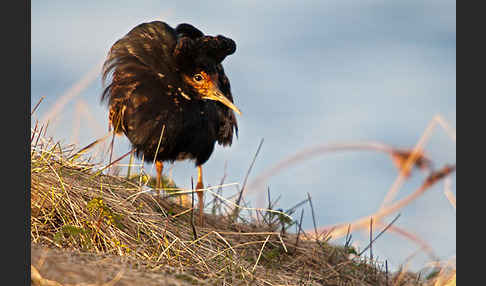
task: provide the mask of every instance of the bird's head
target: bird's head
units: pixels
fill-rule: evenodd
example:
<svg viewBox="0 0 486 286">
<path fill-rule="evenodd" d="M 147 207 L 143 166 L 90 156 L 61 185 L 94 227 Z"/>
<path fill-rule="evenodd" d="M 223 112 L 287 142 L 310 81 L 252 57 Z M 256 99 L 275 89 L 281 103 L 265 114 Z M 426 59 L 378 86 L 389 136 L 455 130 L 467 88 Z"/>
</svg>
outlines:
<svg viewBox="0 0 486 286">
<path fill-rule="evenodd" d="M 234 41 L 228 38 L 219 35 L 215 37 L 211 36 L 205 36 L 198 30 L 191 25 L 187 24 L 181 24 L 176 29 L 178 36 L 177 44 L 174 50 L 174 56 L 182 74 L 182 79 L 193 92 L 197 99 L 208 100 L 212 100 L 220 102 L 237 113 L 241 115 L 240 111 L 227 96 L 223 92 L 220 85 L 221 81 L 220 77 L 221 73 L 218 71 L 218 67 L 227 55 L 233 54 L 236 49 L 236 45 Z"/>
<path fill-rule="evenodd" d="M 240 111 L 228 98 L 221 90 L 219 85 L 220 81 L 219 79 L 219 75 L 216 71 L 212 72 L 211 69 L 205 69 L 199 68 L 194 71 L 189 73 L 183 73 L 183 80 L 193 89 L 200 99 L 207 100 L 212 100 L 220 102 L 240 115 L 242 115 Z"/>
</svg>

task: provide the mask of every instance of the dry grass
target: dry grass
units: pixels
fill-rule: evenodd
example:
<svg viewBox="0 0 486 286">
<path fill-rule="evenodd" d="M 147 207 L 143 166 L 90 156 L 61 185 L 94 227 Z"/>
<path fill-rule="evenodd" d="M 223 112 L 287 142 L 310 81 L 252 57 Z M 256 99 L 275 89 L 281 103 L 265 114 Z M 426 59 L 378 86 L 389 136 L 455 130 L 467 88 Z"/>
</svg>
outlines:
<svg viewBox="0 0 486 286">
<path fill-rule="evenodd" d="M 205 193 L 213 195 L 212 214 L 205 214 L 206 224 L 202 227 L 194 224 L 196 213 L 179 205 L 177 196 L 158 197 L 149 192 L 141 182 L 147 182 L 140 173 L 134 180 L 102 174 L 103 167 L 91 163 L 87 153 L 75 155 L 75 146 L 62 146 L 45 137 L 45 129 L 36 125 L 32 130 L 31 147 L 31 238 L 33 247 L 43 247 L 74 251 L 78 253 L 87 253 L 100 257 L 119 257 L 129 260 L 142 274 L 166 273 L 181 283 L 168 285 L 375 285 L 455 285 L 456 274 L 455 267 L 438 267 L 435 276 L 425 277 L 404 270 L 391 274 L 384 263 L 358 256 L 350 245 L 338 246 L 330 244 L 326 236 L 316 239 L 298 227 L 298 234 L 289 234 L 285 230 L 296 222 L 270 205 L 268 209 L 255 209 L 239 206 L 240 209 L 253 210 L 257 219 L 242 216 L 238 221 L 233 219 L 235 204 L 221 196 L 222 185 Z M 33 262 L 32 279 L 38 285 L 69 285 L 65 282 L 46 279 L 41 271 L 41 258 Z M 400 153 L 393 153 L 398 167 L 406 166 L 408 155 L 417 154 L 415 160 L 422 159 L 422 165 L 427 163 L 421 153 Z M 105 282 L 92 285 L 112 285 L 123 280 L 124 270 L 120 270 L 100 280 Z M 192 190 L 177 190 L 170 193 L 190 193 Z M 388 214 L 395 210 L 387 206 L 382 211 Z M 129 271 L 131 278 L 136 279 L 137 275 Z M 102 271 L 94 266 L 93 271 Z"/>
</svg>

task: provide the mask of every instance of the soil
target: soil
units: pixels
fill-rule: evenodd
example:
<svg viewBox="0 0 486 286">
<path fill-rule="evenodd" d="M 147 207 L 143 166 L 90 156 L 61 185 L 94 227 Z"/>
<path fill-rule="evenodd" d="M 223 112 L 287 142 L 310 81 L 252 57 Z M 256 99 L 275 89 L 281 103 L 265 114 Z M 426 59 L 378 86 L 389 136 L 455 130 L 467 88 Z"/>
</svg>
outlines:
<svg viewBox="0 0 486 286">
<path fill-rule="evenodd" d="M 84 253 L 79 251 L 66 249 L 62 250 L 35 244 L 31 244 L 31 264 L 34 268 L 31 273 L 32 281 L 32 285 L 54 285 L 58 286 L 81 285 L 115 285 L 120 286 L 137 285 L 150 286 L 154 285 L 171 286 L 182 286 L 199 284 L 190 275 L 182 273 L 170 273 L 170 269 L 155 271 L 145 268 L 139 261 L 115 255 Z M 185 280 L 193 281 L 190 283 Z"/>
</svg>

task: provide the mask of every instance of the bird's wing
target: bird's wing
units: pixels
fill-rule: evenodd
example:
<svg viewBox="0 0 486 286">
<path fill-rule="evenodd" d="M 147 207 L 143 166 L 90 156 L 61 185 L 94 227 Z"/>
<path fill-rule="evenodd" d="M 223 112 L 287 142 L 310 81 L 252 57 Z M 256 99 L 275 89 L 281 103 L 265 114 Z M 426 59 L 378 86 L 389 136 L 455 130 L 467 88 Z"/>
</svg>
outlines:
<svg viewBox="0 0 486 286">
<path fill-rule="evenodd" d="M 168 99 L 181 91 L 176 88 L 181 86 L 181 79 L 178 74 L 172 53 L 177 42 L 175 31 L 168 24 L 158 21 L 143 23 L 134 28 L 112 46 L 103 67 L 103 83 L 106 87 L 101 98 L 107 101 L 110 107 L 110 121 L 117 133 L 123 132 L 127 133 L 131 129 L 137 129 L 139 133 L 131 143 L 142 144 L 141 140 L 148 137 L 142 132 L 151 132 L 155 128 L 153 115 L 164 116 L 160 111 L 161 104 L 169 104 Z M 135 136 L 133 133 L 130 137 Z"/>
</svg>

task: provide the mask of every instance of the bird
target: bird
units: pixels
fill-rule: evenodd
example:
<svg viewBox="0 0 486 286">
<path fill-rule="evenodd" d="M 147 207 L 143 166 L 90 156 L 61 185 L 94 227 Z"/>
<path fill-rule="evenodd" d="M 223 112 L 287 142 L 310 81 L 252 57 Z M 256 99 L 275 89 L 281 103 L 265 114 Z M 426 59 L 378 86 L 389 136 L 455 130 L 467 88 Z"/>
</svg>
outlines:
<svg viewBox="0 0 486 286">
<path fill-rule="evenodd" d="M 231 146 L 234 134 L 238 138 L 238 126 L 235 113 L 242 115 L 234 103 L 229 80 L 225 73 L 222 62 L 226 57 L 236 52 L 236 42 L 230 38 L 220 35 L 214 36 L 206 35 L 191 24 L 181 23 L 174 28 L 161 20 L 138 24 L 112 45 L 103 64 L 102 73 L 103 90 L 100 102 L 107 102 L 108 110 L 109 131 L 113 130 L 113 134 L 126 136 L 130 142 L 137 158 L 149 163 L 155 163 L 157 173 L 156 188 L 158 193 L 161 187 L 161 179 L 164 163 L 185 160 L 193 160 L 198 172 L 196 190 L 198 197 L 199 223 L 203 223 L 203 212 L 204 202 L 202 165 L 206 163 L 212 154 L 216 143 L 223 146 Z M 188 206 L 188 197 L 184 196 L 183 205 Z"/>
</svg>

